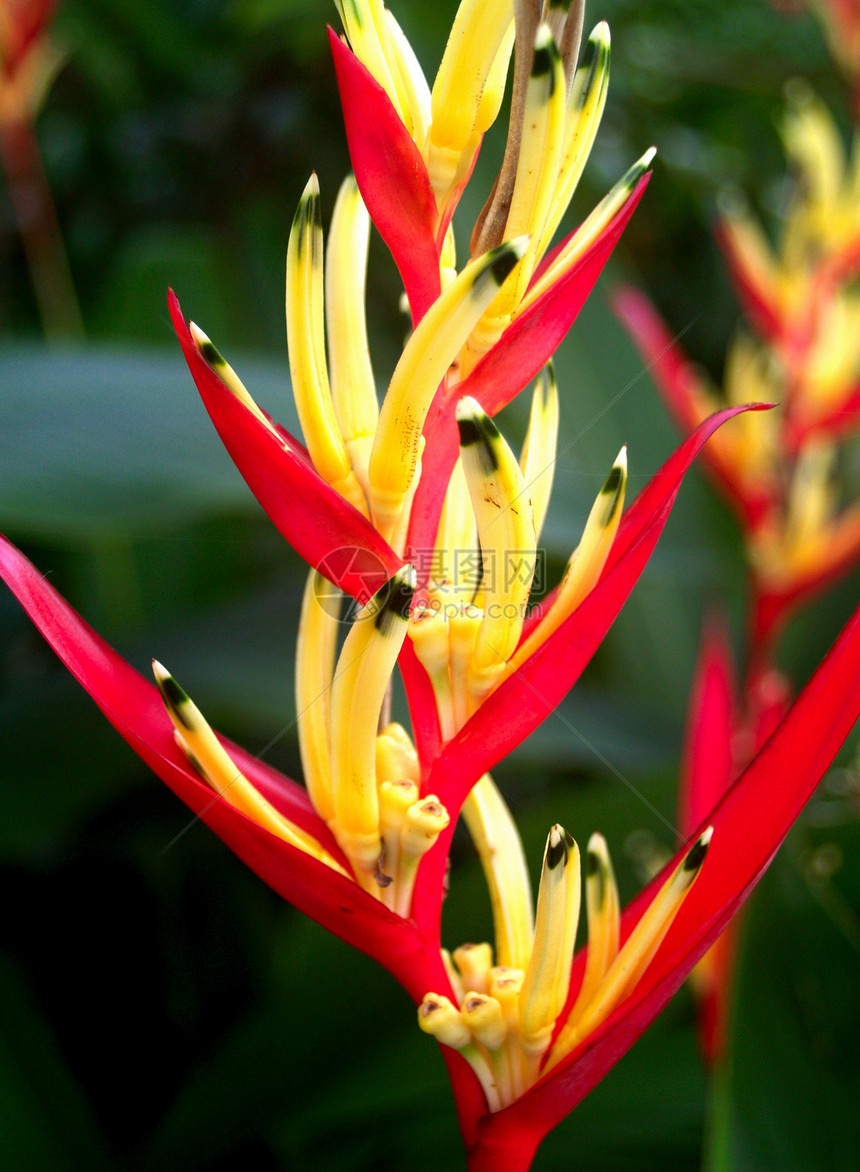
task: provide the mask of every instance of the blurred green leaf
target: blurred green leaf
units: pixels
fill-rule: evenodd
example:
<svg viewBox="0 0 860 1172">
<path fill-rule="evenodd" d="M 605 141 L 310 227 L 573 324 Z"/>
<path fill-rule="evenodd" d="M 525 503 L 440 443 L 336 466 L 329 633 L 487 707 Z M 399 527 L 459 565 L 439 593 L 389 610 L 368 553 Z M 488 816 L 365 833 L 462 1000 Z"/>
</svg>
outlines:
<svg viewBox="0 0 860 1172">
<path fill-rule="evenodd" d="M 228 509 L 256 510 L 252 497 L 225 452 L 199 400 L 178 345 L 169 353 L 124 349 L 45 351 L 35 347 L 7 347 L 0 363 L 0 525 L 17 536 L 67 547 L 113 537 L 125 540 L 171 531 L 195 519 Z M 254 396 L 289 427 L 296 426 L 287 368 L 230 355 Z"/>
</svg>

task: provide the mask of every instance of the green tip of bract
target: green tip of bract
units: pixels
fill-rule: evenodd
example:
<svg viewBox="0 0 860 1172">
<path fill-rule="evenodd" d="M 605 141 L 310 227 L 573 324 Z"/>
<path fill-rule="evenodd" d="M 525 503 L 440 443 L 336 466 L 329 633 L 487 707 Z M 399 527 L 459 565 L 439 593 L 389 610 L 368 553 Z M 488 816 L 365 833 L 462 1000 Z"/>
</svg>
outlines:
<svg viewBox="0 0 860 1172">
<path fill-rule="evenodd" d="M 534 44 L 534 53 L 531 71 L 531 77 L 541 77 L 552 73 L 555 59 L 558 53 L 551 30 L 547 24 L 541 24 L 537 31 Z"/>
<path fill-rule="evenodd" d="M 374 596 L 375 611 L 374 622 L 377 629 L 384 634 L 390 629 L 393 623 L 399 620 L 404 622 L 408 621 L 413 596 L 417 580 L 415 568 L 408 564 L 395 574 Z"/>
<path fill-rule="evenodd" d="M 319 216 L 319 183 L 315 171 L 311 176 L 302 193 L 293 219 L 291 235 L 297 234 L 296 243 L 300 251 L 303 243 L 303 235 L 308 225 L 312 225 Z"/>
<path fill-rule="evenodd" d="M 713 826 L 707 828 L 690 849 L 684 861 L 683 868 L 684 872 L 691 874 L 694 878 L 702 866 L 707 853 L 713 832 Z"/>
<path fill-rule="evenodd" d="M 545 865 L 551 871 L 558 867 L 567 865 L 570 850 L 573 846 L 573 839 L 559 824 L 552 828 L 548 837 L 545 855 Z"/>
<path fill-rule="evenodd" d="M 474 445 L 479 445 L 481 465 L 485 472 L 490 473 L 498 468 L 498 462 L 494 448 L 494 443 L 499 437 L 498 429 L 476 400 L 465 395 L 457 404 L 455 415 L 458 427 L 461 448 L 467 448 Z"/>
<path fill-rule="evenodd" d="M 181 719 L 180 708 L 189 702 L 189 697 L 167 670 L 157 661 L 153 659 L 152 664 L 155 679 L 166 705 Z"/>
<path fill-rule="evenodd" d="M 620 452 L 601 490 L 601 495 L 607 499 L 607 508 L 603 523 L 605 527 L 613 521 L 626 484 L 627 468 L 627 450 L 625 444 Z"/>
<path fill-rule="evenodd" d="M 196 348 L 205 361 L 212 367 L 222 366 L 226 365 L 224 358 L 202 329 L 191 320 L 188 328 Z"/>
<path fill-rule="evenodd" d="M 489 270 L 498 286 L 502 285 L 525 253 L 529 240 L 529 236 L 525 235 L 514 238 L 495 247 L 491 252 L 493 258 L 489 265 Z"/>
</svg>

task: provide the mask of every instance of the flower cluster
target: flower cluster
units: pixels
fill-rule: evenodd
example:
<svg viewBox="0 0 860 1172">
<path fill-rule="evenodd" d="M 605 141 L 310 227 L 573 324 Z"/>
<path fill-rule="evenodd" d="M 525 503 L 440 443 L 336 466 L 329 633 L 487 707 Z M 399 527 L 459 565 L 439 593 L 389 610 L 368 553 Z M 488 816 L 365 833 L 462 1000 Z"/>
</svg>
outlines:
<svg viewBox="0 0 860 1172">
<path fill-rule="evenodd" d="M 748 323 L 726 353 L 723 397 L 688 360 L 647 300 L 632 288 L 617 291 L 615 308 L 649 363 L 664 399 L 683 428 L 693 427 L 725 401 L 739 403 L 753 399 L 775 403 L 775 408 L 751 427 L 749 416 L 715 437 L 704 456 L 706 465 L 741 520 L 751 583 L 748 661 L 745 680 L 737 685 L 727 631 L 713 617 L 705 630 L 689 716 L 688 743 L 681 787 L 681 827 L 694 828 L 774 731 L 790 702 L 791 687 L 776 665 L 777 638 L 788 614 L 860 562 L 860 502 L 841 501 L 837 474 L 841 449 L 860 424 L 860 304 L 855 286 L 860 267 L 860 153 L 856 141 L 849 156 L 829 112 L 804 83 L 795 80 L 787 90 L 788 106 L 780 129 L 794 180 L 776 245 L 772 245 L 739 194 L 724 195 L 717 234 Z M 734 935 L 729 930 L 698 968 L 698 984 L 703 994 L 703 1038 L 706 1054 L 718 1058 L 725 1042 Z"/>
<path fill-rule="evenodd" d="M 560 825 L 549 832 L 535 912 L 517 827 L 488 770 L 543 720 L 577 680 L 642 572 L 692 460 L 723 423 L 747 409 L 735 406 L 703 420 L 626 510 L 627 450 L 613 460 L 561 581 L 541 607 L 526 615 L 555 456 L 559 398 L 549 359 L 580 308 L 648 182 L 649 151 L 576 229 L 551 246 L 596 134 L 607 86 L 610 34 L 598 24 L 579 59 L 579 5 L 462 0 L 435 82 L 429 87 L 397 23 L 378 0 L 341 0 L 345 38 L 330 34 L 354 174 L 343 183 L 325 243 L 313 176 L 300 200 L 288 240 L 286 289 L 290 368 L 304 443 L 289 434 L 257 404 L 237 373 L 170 295 L 171 318 L 199 393 L 233 460 L 277 528 L 310 565 L 299 625 L 296 696 L 305 788 L 218 736 L 168 670 L 155 663 L 155 688 L 112 652 L 8 543 L 0 545 L 0 570 L 49 642 L 142 759 L 279 894 L 388 968 L 416 1001 L 420 1027 L 443 1043 L 471 1168 L 527 1168 L 540 1140 L 599 1080 L 660 1010 L 754 884 L 860 711 L 860 619 L 855 622 L 729 793 L 704 816 L 662 874 L 622 911 L 606 844 L 594 834 L 584 856 L 588 949 L 575 950 L 582 884 L 578 848 Z M 381 402 L 377 400 L 365 329 L 364 286 L 371 223 L 387 243 L 403 280 L 413 327 Z M 441 949 L 440 920 L 451 834 L 461 813 L 481 859 L 491 894 L 496 942 Z M 513 96 L 504 163 L 471 238 L 470 258 L 458 266 L 451 220 L 485 134 L 497 116 L 512 54 Z M 491 417 L 536 379 L 525 449 L 516 457 Z M 411 728 L 389 720 L 387 699 L 395 666 L 405 685 Z M 355 600 L 345 638 L 342 595 Z"/>
<path fill-rule="evenodd" d="M 860 556 L 860 503 L 841 503 L 835 473 L 841 444 L 860 423 L 860 303 L 855 286 L 860 266 L 860 149 L 847 156 L 837 129 L 823 104 L 800 82 L 792 84 L 781 132 L 795 179 L 777 245 L 773 247 L 739 195 L 725 198 L 717 234 L 751 331 L 740 331 L 726 358 L 723 397 L 689 362 L 647 301 L 633 289 L 621 289 L 616 298 L 617 310 L 648 361 L 668 406 L 684 428 L 694 426 L 722 404 L 754 400 L 778 404 L 766 417 L 742 420 L 716 437 L 705 455 L 706 464 L 742 521 L 753 591 L 752 656 L 764 668 L 775 636 L 789 611 L 856 564 Z"/>
</svg>

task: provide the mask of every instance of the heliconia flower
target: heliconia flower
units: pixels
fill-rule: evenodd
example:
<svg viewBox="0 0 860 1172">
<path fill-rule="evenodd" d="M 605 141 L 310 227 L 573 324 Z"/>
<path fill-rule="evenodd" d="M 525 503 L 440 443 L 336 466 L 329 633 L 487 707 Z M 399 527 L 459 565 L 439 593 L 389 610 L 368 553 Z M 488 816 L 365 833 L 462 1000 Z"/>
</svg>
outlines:
<svg viewBox="0 0 860 1172">
<path fill-rule="evenodd" d="M 607 850 L 598 835 L 590 840 L 586 871 L 589 947 L 570 960 L 579 894 L 576 852 L 560 827 L 550 832 L 536 920 L 532 920 L 527 875 L 510 817 L 489 777 L 475 787 L 463 810 L 488 875 L 496 926 L 496 950 L 457 949 L 452 964 L 437 951 L 437 937 L 372 897 L 350 876 L 350 865 L 302 789 L 228 742 L 215 737 L 187 696 L 160 665 L 155 668 L 159 688 L 147 683 L 91 631 L 25 558 L 6 541 L 0 542 L 0 571 L 47 640 L 121 734 L 149 766 L 274 889 L 339 936 L 384 963 L 421 1006 L 421 1023 L 446 1045 L 465 1050 L 466 1063 L 452 1053 L 448 1061 L 472 1171 L 497 1167 L 527 1168 L 540 1140 L 599 1080 L 649 1023 L 728 921 L 762 872 L 860 713 L 860 610 L 772 735 L 671 863 L 619 918 Z M 429 796 L 400 836 L 407 854 L 439 815 Z M 410 756 L 403 737 L 393 729 L 386 733 L 382 761 Z M 400 781 L 390 809 L 396 819 L 415 792 Z"/>
<path fill-rule="evenodd" d="M 62 55 L 51 42 L 49 34 L 58 0 L 0 0 L 0 123 L 12 122 L 22 117 L 31 117 L 37 110 L 43 95 L 62 59 Z"/>
<path fill-rule="evenodd" d="M 659 1010 L 756 881 L 858 712 L 860 620 L 855 621 L 780 726 L 657 881 L 621 915 L 606 843 L 595 835 L 585 853 L 589 949 L 574 956 L 581 887 L 578 849 L 560 825 L 549 834 L 535 915 L 517 831 L 487 771 L 535 729 L 580 677 L 648 561 L 691 462 L 727 420 L 751 410 L 739 401 L 715 414 L 684 406 L 695 428 L 626 510 L 627 448 L 612 460 L 560 582 L 538 609 L 526 614 L 558 434 L 558 396 L 549 360 L 586 297 L 648 182 L 649 151 L 572 234 L 550 248 L 593 141 L 607 89 L 609 39 L 599 24 L 577 69 L 580 6 L 551 3 L 543 23 L 536 3 L 463 0 L 432 91 L 382 0 L 340 0 L 349 46 L 331 35 L 355 176 L 342 184 L 326 244 L 315 175 L 306 184 L 290 230 L 286 272 L 286 319 L 291 377 L 303 440 L 290 436 L 254 399 L 238 374 L 170 293 L 170 313 L 192 377 L 232 459 L 275 526 L 310 565 L 299 621 L 296 673 L 297 722 L 305 789 L 219 736 L 167 668 L 154 661 L 155 685 L 146 682 L 99 639 L 13 546 L 0 541 L 0 571 L 49 643 L 140 757 L 279 894 L 384 965 L 419 1004 L 421 1027 L 464 1055 L 447 1056 L 471 1168 L 525 1168 L 542 1136 L 593 1086 Z M 377 400 L 363 308 L 370 221 L 381 230 L 402 275 L 414 325 L 381 401 Z M 482 858 L 494 908 L 495 944 L 441 953 L 439 932 L 450 841 L 461 810 Z M 513 47 L 514 93 L 505 162 L 472 237 L 471 258 L 458 271 L 450 220 L 485 131 L 498 113 Z M 491 417 L 536 377 L 527 441 L 517 457 Z M 783 500 L 754 474 L 737 491 L 759 530 Z M 412 729 L 385 716 L 392 673 L 400 665 Z M 357 602 L 343 640 L 342 595 Z M 825 510 L 815 495 L 809 526 Z"/>
<path fill-rule="evenodd" d="M 860 558 L 860 505 L 855 503 L 842 509 L 832 477 L 835 446 L 822 430 L 806 434 L 799 448 L 784 446 L 784 410 L 778 409 L 767 416 L 749 416 L 716 435 L 703 454 L 705 465 L 738 513 L 743 526 L 754 592 L 752 628 L 753 645 L 767 645 L 792 609 L 801 604 L 849 570 Z M 612 303 L 649 366 L 659 390 L 682 429 L 688 429 L 713 412 L 720 400 L 703 373 L 694 368 L 647 299 L 635 290 L 626 287 L 616 291 Z M 741 336 L 728 355 L 725 376 L 726 397 L 733 403 L 752 397 L 772 402 L 781 398 L 777 372 L 765 352 Z"/>
<path fill-rule="evenodd" d="M 482 944 L 456 949 L 447 963 L 451 986 L 430 990 L 418 1012 L 421 1028 L 439 1038 L 447 1058 L 472 1172 L 495 1168 L 526 1169 L 544 1135 L 592 1089 L 638 1036 L 714 942 L 762 873 L 860 713 L 860 614 L 858 610 L 818 671 L 744 770 L 716 802 L 675 857 L 619 918 L 607 850 L 599 834 L 590 841 L 585 871 L 589 947 L 575 955 L 571 971 L 565 965 L 578 904 L 576 851 L 559 826 L 549 834 L 536 918 L 533 922 L 526 870 L 512 823 L 491 781 L 484 779 L 469 798 L 463 811 L 488 875 L 496 933 L 496 951 Z M 706 722 L 713 731 L 728 712 L 725 695 L 714 701 L 712 680 Z M 475 1080 L 484 1088 L 483 1100 L 475 1094 Z"/>
<path fill-rule="evenodd" d="M 856 208 L 860 193 L 860 153 L 855 146 L 849 158 L 835 123 L 823 104 L 803 82 L 793 81 L 787 92 L 789 106 L 782 125 L 783 143 L 796 181 L 776 246 L 772 246 L 740 194 L 734 193 L 723 198 L 717 238 L 723 249 L 744 310 L 761 335 L 787 354 L 802 353 L 814 332 L 820 307 L 825 305 L 834 287 L 852 277 L 860 265 L 860 229 Z"/>
</svg>

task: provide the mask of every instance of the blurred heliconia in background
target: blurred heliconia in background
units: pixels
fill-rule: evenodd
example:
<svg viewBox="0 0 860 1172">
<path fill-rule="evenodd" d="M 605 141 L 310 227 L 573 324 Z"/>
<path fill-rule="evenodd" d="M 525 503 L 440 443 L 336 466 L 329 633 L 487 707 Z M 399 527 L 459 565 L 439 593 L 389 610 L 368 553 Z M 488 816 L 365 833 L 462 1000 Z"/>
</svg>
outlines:
<svg viewBox="0 0 860 1172">
<path fill-rule="evenodd" d="M 52 25 L 58 0 L 0 0 L 0 155 L 38 306 L 46 338 L 79 337 L 82 331 L 80 313 L 49 185 L 45 174 L 35 130 L 35 118 L 65 57 L 52 38 Z"/>
<path fill-rule="evenodd" d="M 860 619 L 856 615 L 808 685 L 743 759 L 733 757 L 702 800 L 699 753 L 692 773 L 697 799 L 673 858 L 631 905 L 622 910 L 607 843 L 596 830 L 583 853 L 560 823 L 549 829 L 535 904 L 517 826 L 489 771 L 543 721 L 579 679 L 647 563 L 692 461 L 717 435 L 730 435 L 714 459 L 731 469 L 732 444 L 762 444 L 750 421 L 768 418 L 748 402 L 697 412 L 696 427 L 629 505 L 625 498 L 636 445 L 603 455 L 606 475 L 589 512 L 572 523 L 570 557 L 561 579 L 540 606 L 529 608 L 565 390 L 558 385 L 550 362 L 649 182 L 653 149 L 633 163 L 580 226 L 553 243 L 597 132 L 608 85 L 610 33 L 599 23 L 580 54 L 581 5 L 462 0 L 434 84 L 429 86 L 398 24 L 378 0 L 340 0 L 345 37 L 329 34 L 354 174 L 343 181 L 325 240 L 316 175 L 308 180 L 289 231 L 285 287 L 289 363 L 302 440 L 288 433 L 253 396 L 234 367 L 169 294 L 170 315 L 198 391 L 232 459 L 278 530 L 310 566 L 297 631 L 296 699 L 304 788 L 219 736 L 169 669 L 154 661 L 155 685 L 144 680 L 102 641 L 10 544 L 0 545 L 0 570 L 45 637 L 135 751 L 273 890 L 386 967 L 416 1002 L 419 1027 L 439 1042 L 449 1070 L 471 1172 L 527 1169 L 541 1140 L 603 1077 L 671 997 L 753 887 L 860 713 Z M 413 326 L 381 400 L 377 399 L 364 310 L 368 241 L 372 223 L 388 245 L 403 281 Z M 493 940 L 443 949 L 440 923 L 453 829 L 461 814 L 485 871 L 493 915 Z M 470 239 L 470 257 L 458 263 L 451 221 L 486 132 L 498 115 L 512 56 L 514 89 L 503 164 Z M 517 456 L 493 417 L 534 380 L 529 429 Z M 763 472 L 743 498 L 755 530 L 787 508 Z M 404 684 L 410 727 L 390 718 L 391 687 L 396 667 Z M 582 904 L 588 945 L 575 949 Z"/>
<path fill-rule="evenodd" d="M 839 477 L 840 455 L 860 429 L 860 305 L 856 286 L 860 268 L 860 143 L 856 134 L 848 150 L 828 109 L 803 81 L 789 83 L 780 130 L 792 180 L 775 245 L 738 192 L 723 193 L 716 231 L 746 321 L 726 353 L 722 395 L 684 353 L 650 302 L 631 286 L 616 290 L 613 306 L 646 360 L 669 410 L 684 431 L 694 427 L 721 405 L 759 400 L 775 406 L 755 427 L 746 418 L 714 438 L 702 458 L 741 523 L 750 580 L 748 639 L 743 683 L 737 684 L 726 626 L 713 617 L 705 628 L 688 719 L 686 757 L 681 780 L 681 825 L 693 826 L 771 735 L 790 703 L 791 686 L 777 665 L 778 641 L 788 616 L 860 563 L 860 501 L 844 499 Z M 735 924 L 697 967 L 695 980 L 702 999 L 702 1035 L 705 1052 L 713 1061 L 723 1057 L 735 948 Z M 855 80 L 860 63 L 860 14 L 855 3 L 812 4 L 828 28 L 835 54 Z"/>
<path fill-rule="evenodd" d="M 800 82 L 792 84 L 781 132 L 794 179 L 779 240 L 774 248 L 739 194 L 724 198 L 717 231 L 749 328 L 741 330 L 727 353 L 722 394 L 693 366 L 643 295 L 628 287 L 615 293 L 615 307 L 648 362 L 668 407 L 684 430 L 692 427 L 724 403 L 765 402 L 777 404 L 766 417 L 743 421 L 715 438 L 705 454 L 706 464 L 741 520 L 751 580 L 750 635 L 753 670 L 767 670 L 775 641 L 787 616 L 860 561 L 860 503 L 841 499 L 837 475 L 840 447 L 860 427 L 860 306 L 854 286 L 860 267 L 860 150 L 848 154 L 825 106 Z"/>
</svg>

